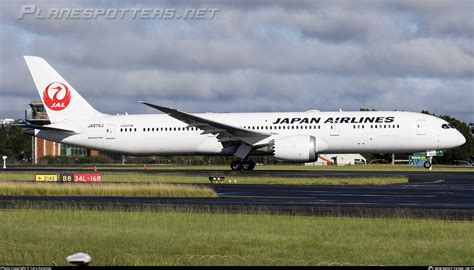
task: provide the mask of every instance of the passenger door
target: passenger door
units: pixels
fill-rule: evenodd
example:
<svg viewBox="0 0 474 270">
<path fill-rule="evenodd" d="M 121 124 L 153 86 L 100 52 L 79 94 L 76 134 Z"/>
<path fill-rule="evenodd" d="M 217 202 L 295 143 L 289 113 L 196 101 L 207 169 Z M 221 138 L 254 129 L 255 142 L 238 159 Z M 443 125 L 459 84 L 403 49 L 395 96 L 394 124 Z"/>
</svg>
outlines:
<svg viewBox="0 0 474 270">
<path fill-rule="evenodd" d="M 426 120 L 417 120 L 417 125 L 416 129 L 417 135 L 426 135 Z"/>
<path fill-rule="evenodd" d="M 113 124 L 106 124 L 106 139 L 115 139 L 115 125 Z"/>
<path fill-rule="evenodd" d="M 335 125 L 334 124 L 330 125 L 330 127 L 329 132 L 330 136 L 339 136 L 339 125 Z"/>
</svg>

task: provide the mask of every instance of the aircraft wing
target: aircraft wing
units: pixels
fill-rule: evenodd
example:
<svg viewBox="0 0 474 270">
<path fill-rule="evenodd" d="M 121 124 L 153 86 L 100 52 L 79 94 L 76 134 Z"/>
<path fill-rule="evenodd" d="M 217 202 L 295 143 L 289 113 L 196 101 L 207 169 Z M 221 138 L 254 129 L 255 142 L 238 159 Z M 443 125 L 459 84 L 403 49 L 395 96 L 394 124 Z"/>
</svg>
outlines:
<svg viewBox="0 0 474 270">
<path fill-rule="evenodd" d="M 181 121 L 193 127 L 203 130 L 203 134 L 212 134 L 217 135 L 218 140 L 223 143 L 230 141 L 237 141 L 244 142 L 250 145 L 252 145 L 257 142 L 270 136 L 270 133 L 262 132 L 258 132 L 222 123 L 197 116 L 174 109 L 156 105 L 141 101 L 141 103 L 156 109 L 165 113 L 172 117 Z"/>
</svg>

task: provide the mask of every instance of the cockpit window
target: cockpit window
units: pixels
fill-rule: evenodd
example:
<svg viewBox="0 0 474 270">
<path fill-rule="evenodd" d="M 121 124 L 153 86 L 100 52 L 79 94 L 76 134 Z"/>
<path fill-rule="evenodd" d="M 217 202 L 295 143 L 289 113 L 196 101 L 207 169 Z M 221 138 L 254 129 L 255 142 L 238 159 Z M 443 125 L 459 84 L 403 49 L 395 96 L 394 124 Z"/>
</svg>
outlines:
<svg viewBox="0 0 474 270">
<path fill-rule="evenodd" d="M 455 127 L 453 125 L 449 124 L 442 124 L 442 128 L 445 129 L 451 129 L 449 128 L 455 129 Z"/>
</svg>

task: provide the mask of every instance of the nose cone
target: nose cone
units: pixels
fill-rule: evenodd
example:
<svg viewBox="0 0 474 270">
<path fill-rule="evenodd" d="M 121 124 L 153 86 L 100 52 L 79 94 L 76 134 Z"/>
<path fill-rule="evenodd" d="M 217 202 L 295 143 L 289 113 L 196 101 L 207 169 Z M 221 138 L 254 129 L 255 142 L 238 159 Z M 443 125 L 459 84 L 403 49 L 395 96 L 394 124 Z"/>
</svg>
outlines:
<svg viewBox="0 0 474 270">
<path fill-rule="evenodd" d="M 458 146 L 462 146 L 466 141 L 465 137 L 458 131 L 458 135 L 457 144 Z"/>
</svg>

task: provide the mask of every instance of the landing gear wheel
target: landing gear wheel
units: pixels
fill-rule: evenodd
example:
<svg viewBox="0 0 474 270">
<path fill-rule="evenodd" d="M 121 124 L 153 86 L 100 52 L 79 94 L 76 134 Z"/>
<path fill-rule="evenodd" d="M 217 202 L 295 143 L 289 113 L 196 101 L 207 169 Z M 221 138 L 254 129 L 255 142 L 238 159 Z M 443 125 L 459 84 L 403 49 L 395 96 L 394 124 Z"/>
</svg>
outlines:
<svg viewBox="0 0 474 270">
<path fill-rule="evenodd" d="M 242 162 L 239 160 L 234 160 L 236 161 L 232 161 L 231 164 L 231 169 L 236 171 L 241 170 L 243 166 L 242 167 Z"/>
<path fill-rule="evenodd" d="M 429 168 L 433 165 L 428 161 L 427 160 L 424 164 L 424 167 L 427 169 L 431 169 Z"/>
<path fill-rule="evenodd" d="M 248 171 L 250 171 L 254 169 L 256 164 L 255 161 L 251 160 L 247 160 L 242 163 L 242 169 Z"/>
</svg>

